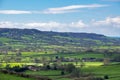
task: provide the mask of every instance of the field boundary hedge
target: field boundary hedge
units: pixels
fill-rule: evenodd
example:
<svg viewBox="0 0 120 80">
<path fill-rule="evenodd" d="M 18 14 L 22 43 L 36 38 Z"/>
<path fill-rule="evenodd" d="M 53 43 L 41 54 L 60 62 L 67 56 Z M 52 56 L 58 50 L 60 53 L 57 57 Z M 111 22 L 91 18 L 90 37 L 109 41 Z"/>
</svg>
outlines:
<svg viewBox="0 0 120 80">
<path fill-rule="evenodd" d="M 31 78 L 37 80 L 53 80 L 47 77 L 35 75 L 32 75 L 21 73 L 16 72 L 12 71 L 4 70 L 0 70 L 1 73 L 6 74 L 15 75 L 21 77 L 27 78 Z"/>
</svg>

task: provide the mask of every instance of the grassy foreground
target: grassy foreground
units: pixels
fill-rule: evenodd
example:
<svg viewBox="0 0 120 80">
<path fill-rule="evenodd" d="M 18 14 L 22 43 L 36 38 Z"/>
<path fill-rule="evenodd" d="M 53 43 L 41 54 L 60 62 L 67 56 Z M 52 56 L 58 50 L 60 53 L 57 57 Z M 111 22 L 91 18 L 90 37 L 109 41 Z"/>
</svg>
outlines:
<svg viewBox="0 0 120 80">
<path fill-rule="evenodd" d="M 116 65 L 114 65 L 102 66 L 87 67 L 83 68 L 84 73 L 85 72 L 89 72 L 95 74 L 97 76 L 104 77 L 102 76 L 108 75 L 109 77 L 109 79 L 107 80 L 120 80 L 120 64 Z"/>
<path fill-rule="evenodd" d="M 20 77 L 13 75 L 0 73 L 0 80 L 35 80 L 33 79 Z"/>
<path fill-rule="evenodd" d="M 104 77 L 106 75 L 110 76 L 108 77 L 110 78 L 106 80 L 119 80 L 120 78 L 119 74 L 120 76 L 120 64 L 112 64 L 107 66 L 103 66 L 98 63 L 95 63 L 95 66 L 94 63 L 90 62 L 92 63 L 89 62 L 85 64 L 88 66 L 84 66 L 82 69 L 82 72 L 87 73 L 91 73 L 95 75 L 96 76 L 100 77 Z M 46 76 L 54 80 L 75 80 L 73 79 L 72 79 L 61 76 L 61 71 L 59 70 L 42 70 L 38 71 L 28 71 L 24 72 L 27 74 L 38 75 L 42 76 Z M 0 80 L 35 80 L 33 79 L 24 78 L 13 75 L 6 74 L 0 73 Z M 68 73 L 65 73 L 66 76 Z"/>
</svg>

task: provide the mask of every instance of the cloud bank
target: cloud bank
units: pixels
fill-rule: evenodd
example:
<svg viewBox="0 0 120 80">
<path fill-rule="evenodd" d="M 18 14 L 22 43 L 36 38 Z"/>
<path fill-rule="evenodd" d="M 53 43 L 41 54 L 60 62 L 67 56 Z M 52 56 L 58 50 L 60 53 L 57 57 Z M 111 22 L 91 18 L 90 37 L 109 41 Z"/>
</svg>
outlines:
<svg viewBox="0 0 120 80">
<path fill-rule="evenodd" d="M 45 22 L 36 22 L 20 23 L 16 22 L 4 21 L 0 21 L 0 28 L 23 28 L 21 29 L 26 28 L 31 29 L 35 28 L 33 29 L 38 29 L 44 31 L 51 31 L 66 32 L 83 32 L 94 33 L 103 34 L 109 36 L 120 36 L 120 16 L 116 17 L 112 17 L 114 18 L 108 17 L 106 19 L 98 21 L 94 20 L 95 21 L 91 20 L 90 23 L 86 23 L 81 20 L 77 21 L 78 22 L 62 23 L 53 21 Z"/>
</svg>

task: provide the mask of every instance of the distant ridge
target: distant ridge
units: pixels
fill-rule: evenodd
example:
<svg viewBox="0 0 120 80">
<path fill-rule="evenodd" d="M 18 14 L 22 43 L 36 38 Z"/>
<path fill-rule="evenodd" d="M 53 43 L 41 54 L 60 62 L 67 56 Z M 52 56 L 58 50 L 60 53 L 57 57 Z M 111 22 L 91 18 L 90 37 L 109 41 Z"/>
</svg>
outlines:
<svg viewBox="0 0 120 80">
<path fill-rule="evenodd" d="M 3 39 L 8 39 L 4 41 L 1 41 L 0 39 L 0 44 L 3 45 L 6 43 L 13 43 L 17 42 L 22 43 L 31 43 L 35 44 L 37 43 L 51 45 L 65 45 L 80 46 L 96 46 L 109 45 L 113 46 L 112 45 L 116 46 L 114 45 L 120 45 L 120 39 L 118 38 L 108 37 L 100 34 L 90 33 L 81 33 L 65 32 L 61 32 L 45 31 L 40 31 L 36 29 L 23 29 L 11 28 L 13 29 L 9 28 L 0 28 L 0 38 Z"/>
</svg>

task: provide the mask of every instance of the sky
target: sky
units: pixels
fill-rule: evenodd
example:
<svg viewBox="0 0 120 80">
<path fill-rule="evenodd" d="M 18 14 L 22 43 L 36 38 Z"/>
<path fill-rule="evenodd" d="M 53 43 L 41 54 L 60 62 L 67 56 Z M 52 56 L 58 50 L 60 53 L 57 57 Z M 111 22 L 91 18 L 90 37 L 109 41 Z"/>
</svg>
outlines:
<svg viewBox="0 0 120 80">
<path fill-rule="evenodd" d="M 93 33 L 102 34 L 107 36 L 120 37 L 120 0 L 0 0 L 0 28 L 16 28 L 25 29 L 23 28 L 32 29 L 37 29 L 43 31 L 47 31 L 66 32 L 75 32 L 84 33 L 82 32 L 89 33 Z"/>
</svg>

